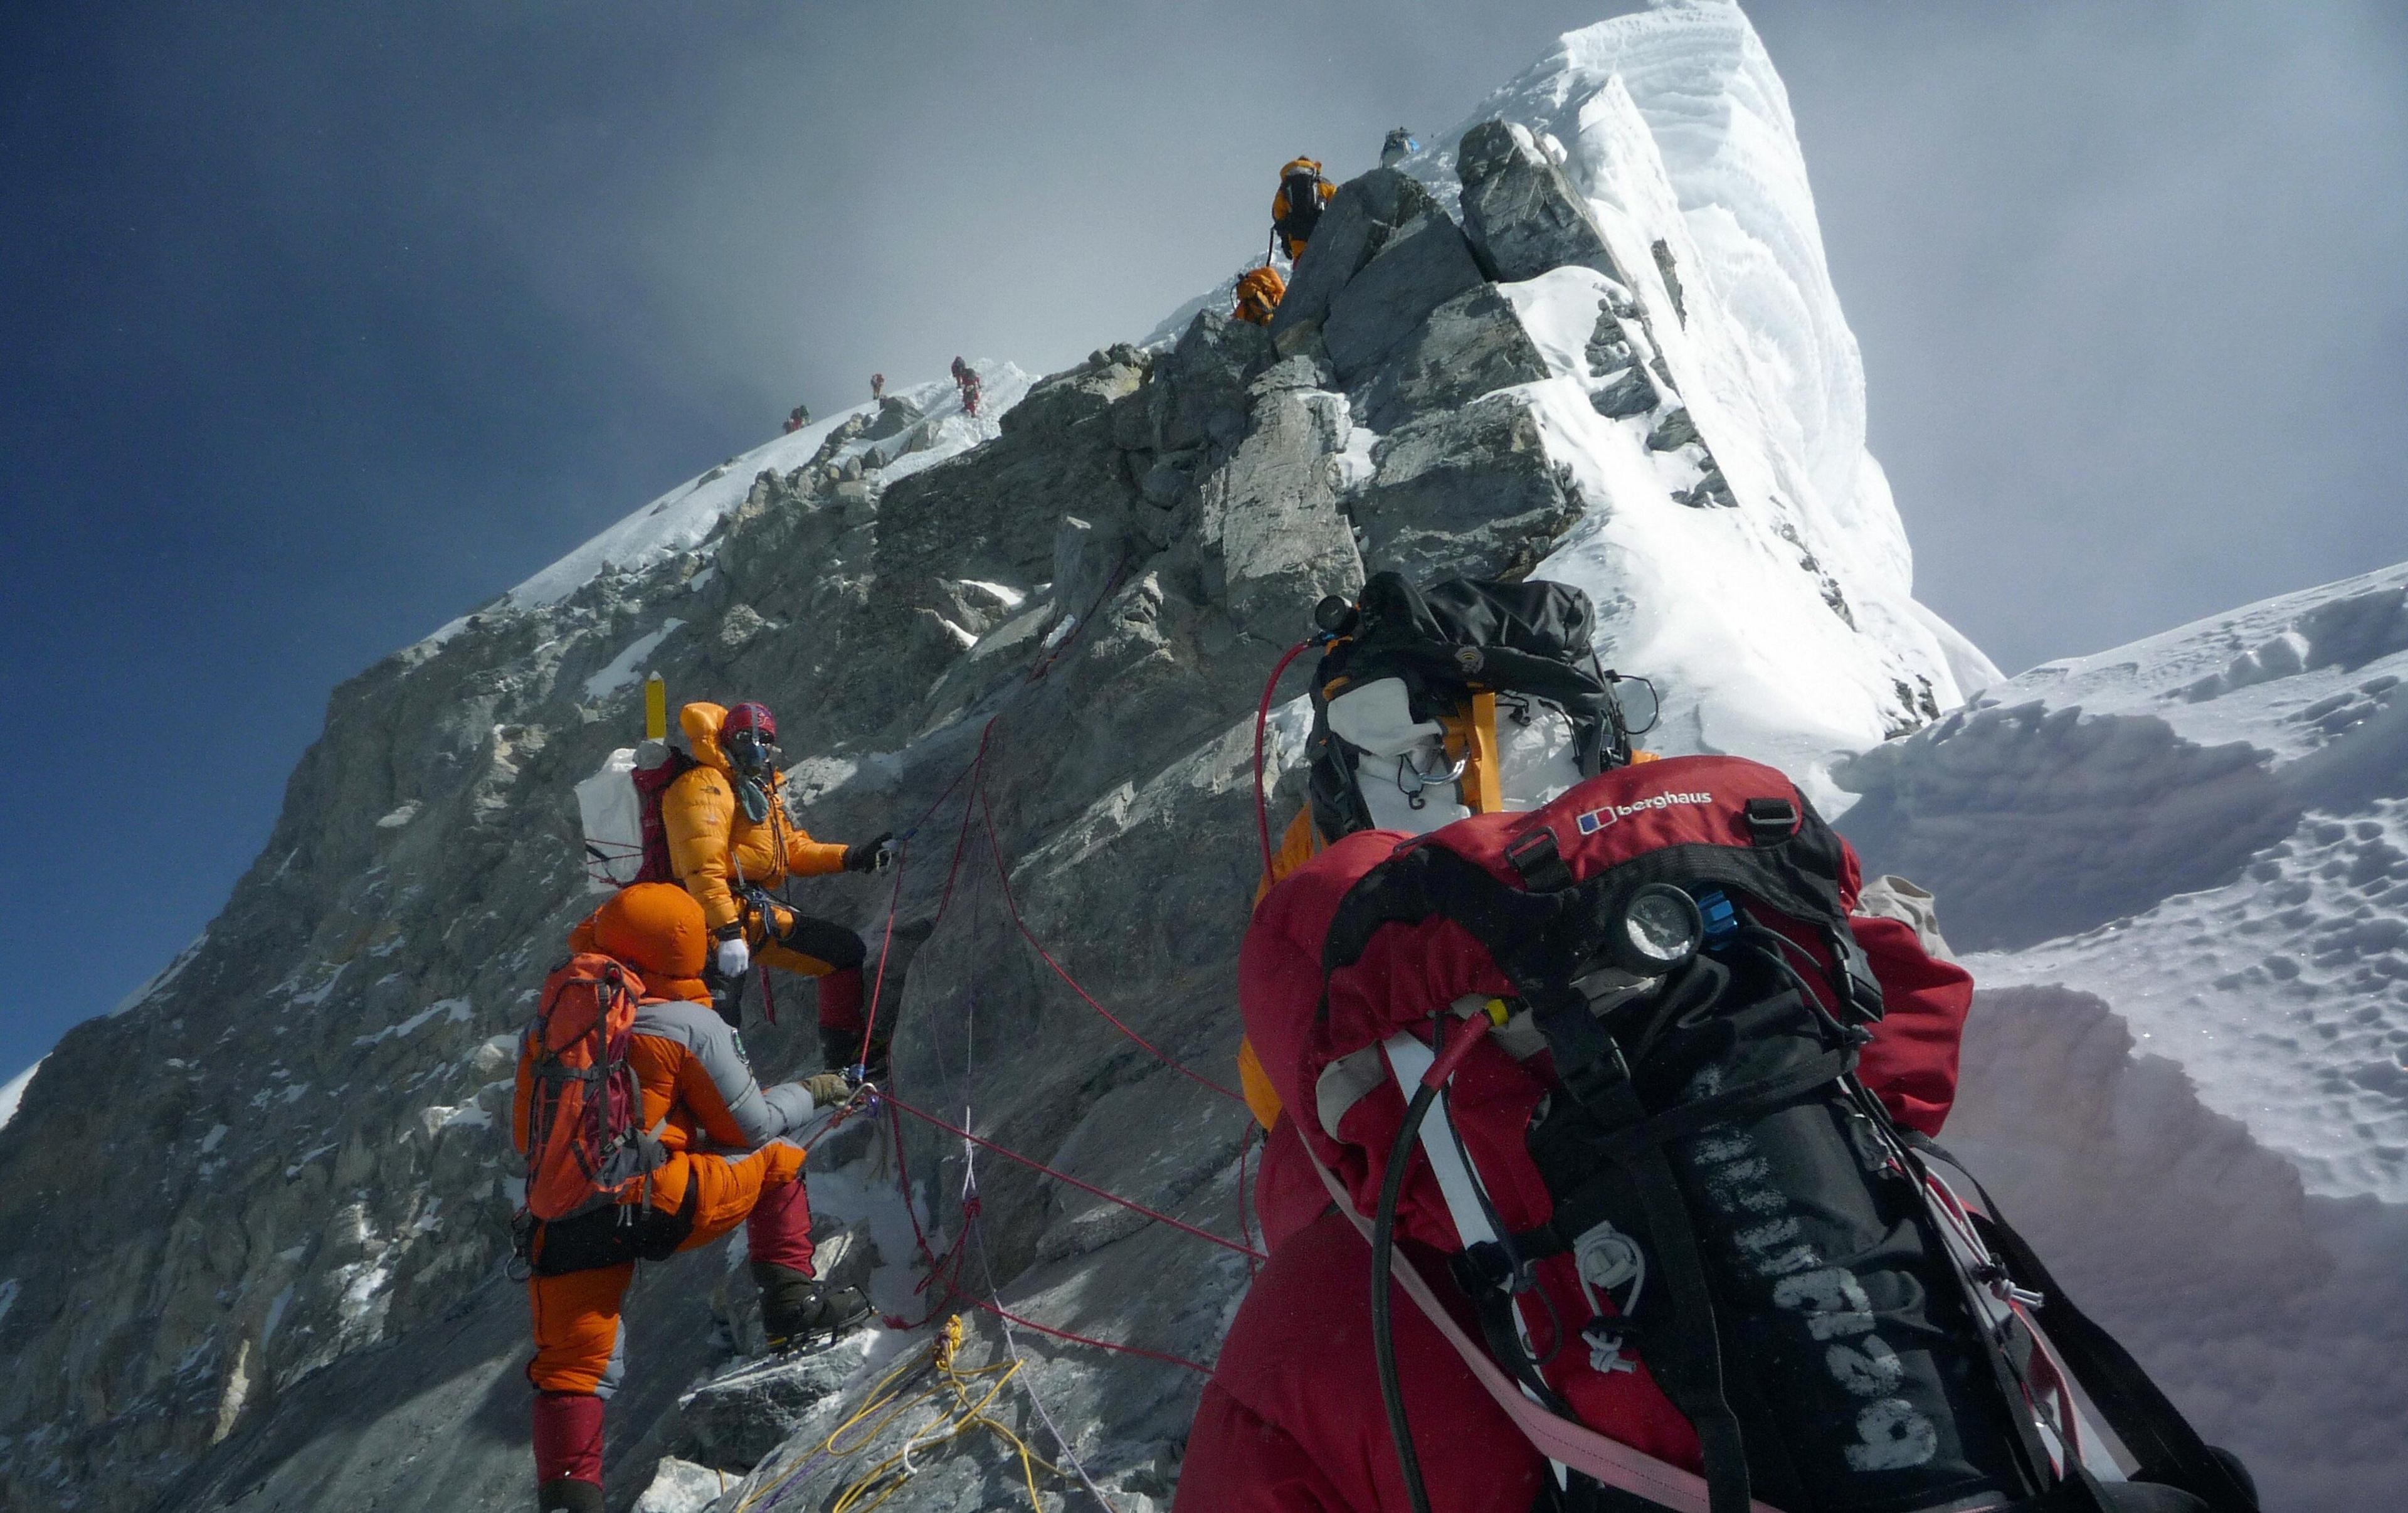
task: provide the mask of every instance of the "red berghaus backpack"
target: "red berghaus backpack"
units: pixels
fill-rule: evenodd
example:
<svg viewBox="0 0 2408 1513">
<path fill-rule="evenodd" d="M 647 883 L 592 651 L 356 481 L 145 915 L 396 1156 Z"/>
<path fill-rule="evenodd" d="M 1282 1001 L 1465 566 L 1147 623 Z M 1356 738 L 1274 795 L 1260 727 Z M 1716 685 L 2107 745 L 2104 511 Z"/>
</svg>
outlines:
<svg viewBox="0 0 2408 1513">
<path fill-rule="evenodd" d="M 701 764 L 695 757 L 674 746 L 667 746 L 666 758 L 650 769 L 638 763 L 630 774 L 639 801 L 642 860 L 634 883 L 678 883 L 662 812 L 663 799 L 668 787 L 680 777 Z"/>
<path fill-rule="evenodd" d="M 523 1213 L 549 1223 L 617 1201 L 661 1163 L 657 1138 L 644 1130 L 641 1088 L 627 1058 L 635 1016 L 645 990 L 638 975 L 609 956 L 583 952 L 559 966 L 547 977 L 530 1035 L 532 1058 Z"/>
<path fill-rule="evenodd" d="M 2124 1506 L 2084 1465 L 2087 1426 L 2069 1383 L 2084 1387 L 2152 1478 L 2187 1489 L 2222 1513 L 2255 1500 L 2113 1342 L 2084 1318 L 1942 1151 L 1898 1123 L 1856 1072 L 1885 1014 L 1884 988 L 1849 924 L 1857 884 L 1853 856 L 1785 775 L 1742 758 L 1696 756 L 1607 771 L 1533 812 L 1479 814 L 1401 843 L 1352 882 L 1319 932 L 1319 997 L 1303 1048 L 1306 1145 L 1372 1240 L 1374 1340 L 1385 1337 L 1391 1264 L 1418 1303 L 1401 1237 L 1450 1253 L 1454 1279 L 1478 1314 L 1501 1405 L 1560 1424 L 1622 1422 L 1651 1378 L 1695 1430 L 1712 1513 L 1741 1513 L 1756 1496 L 1790 1513 L 2007 1506 L 2060 1511 Z M 1380 1372 L 1393 1424 L 1404 1416 L 1390 1355 Z M 1281 886 L 1304 884 L 1347 862 L 1333 850 Z M 1412 1429 L 1396 1435 L 1413 1489 Z"/>
</svg>

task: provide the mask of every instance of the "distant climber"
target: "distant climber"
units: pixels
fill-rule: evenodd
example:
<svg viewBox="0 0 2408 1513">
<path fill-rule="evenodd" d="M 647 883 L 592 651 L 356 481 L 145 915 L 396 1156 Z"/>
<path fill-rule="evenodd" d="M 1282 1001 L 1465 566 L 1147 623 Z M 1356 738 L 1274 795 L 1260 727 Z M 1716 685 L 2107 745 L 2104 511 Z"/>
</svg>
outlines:
<svg viewBox="0 0 2408 1513">
<path fill-rule="evenodd" d="M 1328 202 L 1334 197 L 1337 187 L 1322 175 L 1320 162 L 1301 156 L 1286 164 L 1281 171 L 1281 181 L 1272 203 L 1272 226 L 1274 244 L 1283 245 L 1291 263 L 1300 257 Z"/>
<path fill-rule="evenodd" d="M 1394 166 L 1420 150 L 1420 145 L 1408 129 L 1400 126 L 1391 130 L 1384 140 L 1380 156 L 1380 166 L 1383 167 Z"/>
<path fill-rule="evenodd" d="M 883 372 L 873 372 L 870 378 L 870 391 L 874 402 L 883 398 L 885 381 Z"/>
<path fill-rule="evenodd" d="M 807 406 L 799 404 L 793 409 L 783 426 L 783 434 L 791 434 L 811 425 L 811 418 Z"/>
<path fill-rule="evenodd" d="M 777 728 L 770 711 L 754 701 L 728 708 L 698 701 L 683 706 L 679 720 L 695 765 L 670 783 L 661 800 L 661 818 L 675 876 L 700 905 L 715 944 L 712 970 L 723 985 L 738 984 L 755 963 L 819 978 L 819 1037 L 829 1068 L 844 1068 L 863 1060 L 865 942 L 851 927 L 797 912 L 768 895 L 792 877 L 883 870 L 892 858 L 891 833 L 852 845 L 815 842 L 790 814 L 776 758 Z M 882 1080 L 886 1048 L 883 1036 L 867 1049 L 870 1079 Z"/>
<path fill-rule="evenodd" d="M 1276 268 L 1267 264 L 1250 271 L 1240 279 L 1235 288 L 1236 307 L 1232 313 L 1236 319 L 1261 325 L 1268 325 L 1285 294 L 1285 281 Z"/>
<path fill-rule="evenodd" d="M 533 1441 L 540 1510 L 601 1513 L 604 1405 L 624 1377 L 623 1299 L 638 1261 L 656 1261 L 717 1241 L 743 1222 L 767 1335 L 776 1349 L 837 1333 L 868 1317 L 869 1304 L 854 1288 L 829 1289 L 815 1275 L 802 1148 L 789 1140 L 819 1111 L 849 1102 L 854 1088 L 833 1073 L 761 1089 L 735 1033 L 710 1007 L 701 976 L 710 946 L 701 906 L 672 884 L 638 884 L 615 895 L 571 933 L 572 958 L 547 981 L 539 1016 L 522 1043 L 512 1116 L 515 1143 L 530 1158 L 528 1221 L 522 1238 L 533 1325 Z M 584 1102 L 580 1068 L 624 1077 L 631 1096 L 617 1120 L 640 1154 L 609 1188 L 593 1182 L 575 1146 L 602 1123 Z M 590 1049 L 599 1018 L 614 1028 L 633 1008 L 627 1035 L 597 1068 Z"/>
<path fill-rule="evenodd" d="M 965 414 L 973 418 L 978 415 L 982 395 L 982 382 L 978 372 L 958 355 L 952 361 L 952 375 L 959 387 Z"/>
</svg>

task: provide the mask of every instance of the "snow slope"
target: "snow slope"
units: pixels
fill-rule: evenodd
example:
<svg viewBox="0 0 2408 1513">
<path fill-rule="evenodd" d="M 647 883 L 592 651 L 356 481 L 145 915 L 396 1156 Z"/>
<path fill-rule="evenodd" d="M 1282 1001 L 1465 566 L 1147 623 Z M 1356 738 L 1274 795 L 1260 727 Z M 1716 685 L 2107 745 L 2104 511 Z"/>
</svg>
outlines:
<svg viewBox="0 0 2408 1513">
<path fill-rule="evenodd" d="M 1781 763 L 1827 800 L 1828 765 L 1950 706 L 2000 675 L 1980 650 L 1912 598 L 1912 555 L 1884 473 L 1865 447 L 1863 367 L 1825 263 L 1813 202 L 1784 87 L 1756 35 L 1736 5 L 1674 0 L 1574 32 L 1406 166 L 1449 203 L 1459 194 L 1453 155 L 1465 129 L 1494 117 L 1520 124 L 1551 146 L 1605 236 L 1627 287 L 1584 267 L 1563 267 L 1504 289 L 1557 379 L 1530 390 L 1548 452 L 1578 481 L 1590 512 L 1534 575 L 1577 584 L 1598 600 L 1609 656 L 1657 682 L 1665 722 L 1648 743 L 1662 752 L 1730 751 Z M 1597 385 L 1588 351 L 1602 298 L 1631 300 L 1648 315 L 1645 330 L 1731 494 L 1731 510 L 1698 509 L 1672 497 L 1698 482 L 1687 450 L 1651 450 L 1650 431 L 1663 417 L 1607 418 L 1587 401 Z"/>
<path fill-rule="evenodd" d="M 876 417 L 880 407 L 873 403 L 844 410 L 790 434 L 783 434 L 678 486 L 639 508 L 506 593 L 500 604 L 519 610 L 555 604 L 605 570 L 638 571 L 703 542 L 744 498 L 763 470 L 786 471 L 810 462 L 833 432 L 856 417 Z M 1033 378 L 1010 363 L 983 359 L 968 364 L 982 379 L 982 414 L 974 418 L 963 413 L 957 386 L 944 380 L 896 388 L 892 396 L 910 401 L 930 421 L 931 443 L 922 450 L 885 462 L 885 478 L 891 483 L 960 454 L 999 434 L 997 418 L 1026 394 Z M 833 461 L 867 455 L 879 443 L 857 438 L 838 452 Z M 466 623 L 466 615 L 440 627 L 426 640 L 438 645 Z"/>
<path fill-rule="evenodd" d="M 1872 869 L 1902 871 L 1935 889 L 1951 939 L 1986 948 L 1966 958 L 1981 987 L 1967 1039 L 1962 1099 L 1945 1137 L 1975 1161 L 2069 1288 L 2125 1340 L 2202 1430 L 2252 1462 L 2271 1509 L 2390 1506 L 2408 1470 L 2408 1361 L 2400 1322 L 2408 1312 L 2408 565 L 2274 598 L 2094 656 L 2052 663 L 1994 686 L 1932 727 L 1842 765 L 1837 781 L 1862 796 L 1839 822 Z"/>
<path fill-rule="evenodd" d="M 1994 688 L 1916 738 L 1866 754 L 1841 779 L 1865 796 L 1842 824 L 1874 862 L 1915 874 L 1953 901 L 1952 933 L 1994 949 L 1972 961 L 1985 984 L 2062 984 L 2099 995 L 2132 1026 L 2143 1050 L 2177 1059 L 2198 1084 L 2203 1101 L 2297 1163 L 2311 1193 L 2408 1202 L 2408 565 L 2265 601 L 2100 655 L 2049 664 Z"/>
</svg>

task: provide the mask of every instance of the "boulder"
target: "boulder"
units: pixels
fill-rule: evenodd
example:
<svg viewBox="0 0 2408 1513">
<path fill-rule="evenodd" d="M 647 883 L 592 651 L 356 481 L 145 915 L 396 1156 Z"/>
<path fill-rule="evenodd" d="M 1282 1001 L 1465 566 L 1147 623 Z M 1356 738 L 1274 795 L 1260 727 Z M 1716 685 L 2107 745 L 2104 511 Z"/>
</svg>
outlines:
<svg viewBox="0 0 2408 1513">
<path fill-rule="evenodd" d="M 676 1448 L 681 1458 L 739 1475 L 749 1471 L 781 1444 L 819 1405 L 842 1389 L 863 1363 L 871 1334 L 853 1334 L 813 1353 L 756 1358 L 705 1379 L 678 1400 L 681 1430 Z"/>
<path fill-rule="evenodd" d="M 1379 361 L 1414 337 L 1440 306 L 1484 281 L 1462 233 L 1443 211 L 1435 209 L 1397 230 L 1369 263 L 1337 293 L 1320 332 L 1330 360 L 1342 381 L 1354 382 Z"/>
<path fill-rule="evenodd" d="M 1516 576 L 1535 564 L 1579 514 L 1580 499 L 1560 482 L 1541 445 L 1537 422 L 1518 396 L 1496 396 L 1455 411 L 1427 415 L 1386 436 L 1376 448 L 1374 478 L 1349 504 L 1362 539 L 1361 558 L 1366 571 L 1397 569 L 1417 583 L 1445 572 L 1477 576 Z"/>
<path fill-rule="evenodd" d="M 1196 316 L 1170 353 L 1156 362 L 1149 390 L 1150 445 L 1156 451 L 1176 452 L 1209 443 L 1226 450 L 1235 447 L 1246 429 L 1246 386 L 1276 359 L 1270 338 L 1263 327 L 1236 320 L 1224 310 L 1206 310 Z"/>
<path fill-rule="evenodd" d="M 665 1457 L 657 1463 L 651 1485 L 635 1502 L 630 1513 L 704 1513 L 734 1481 L 724 1471 L 672 1457 Z"/>
<path fill-rule="evenodd" d="M 1312 389 L 1278 389 L 1258 397 L 1251 429 L 1234 457 L 1204 484 L 1200 535 L 1207 547 L 1217 546 L 1222 593 L 1233 621 L 1266 641 L 1284 646 L 1304 629 L 1297 610 L 1330 593 L 1354 594 L 1363 582 L 1362 567 L 1347 520 L 1339 509 L 1335 460 L 1352 431 L 1344 396 Z"/>
<path fill-rule="evenodd" d="M 908 398 L 898 396 L 885 396 L 879 400 L 879 411 L 860 434 L 867 439 L 878 440 L 896 436 L 923 418 L 924 413 L 919 406 Z"/>
<path fill-rule="evenodd" d="M 1306 250 L 1292 272 L 1286 292 L 1268 329 L 1274 337 L 1318 324 L 1327 314 L 1336 294 L 1382 250 L 1395 231 L 1418 218 L 1443 211 L 1421 184 L 1396 169 L 1383 167 L 1342 184 L 1324 213 Z"/>
<path fill-rule="evenodd" d="M 1383 434 L 1424 412 L 1455 409 L 1493 390 L 1548 378 L 1549 368 L 1511 304 L 1494 286 L 1484 281 L 1445 302 L 1349 391 L 1365 424 Z"/>
<path fill-rule="evenodd" d="M 1519 281 L 1569 264 L 1587 267 L 1627 285 L 1584 201 L 1559 166 L 1522 125 L 1493 119 L 1470 129 L 1462 137 L 1457 157 L 1465 230 L 1486 275 L 1499 281 Z"/>
</svg>

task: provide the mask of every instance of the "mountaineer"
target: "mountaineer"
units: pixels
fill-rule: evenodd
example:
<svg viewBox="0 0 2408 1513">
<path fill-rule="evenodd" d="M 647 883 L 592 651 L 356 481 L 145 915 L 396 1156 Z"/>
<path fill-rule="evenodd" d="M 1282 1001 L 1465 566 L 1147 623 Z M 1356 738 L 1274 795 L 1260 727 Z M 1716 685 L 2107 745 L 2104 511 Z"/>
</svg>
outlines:
<svg viewBox="0 0 2408 1513">
<path fill-rule="evenodd" d="M 1384 139 L 1379 160 L 1382 167 L 1394 166 L 1418 151 L 1420 145 L 1408 128 L 1399 126 L 1391 130 Z"/>
<path fill-rule="evenodd" d="M 1267 264 L 1248 272 L 1240 279 L 1235 286 L 1236 307 L 1232 313 L 1236 319 L 1265 326 L 1268 325 L 1285 294 L 1285 281 L 1276 268 Z"/>
<path fill-rule="evenodd" d="M 792 410 L 782 427 L 783 434 L 792 434 L 811 425 L 811 418 L 807 406 L 799 404 Z"/>
<path fill-rule="evenodd" d="M 1247 1292 L 1196 1413 L 1173 1513 L 1597 1513 L 1629 1508 L 1883 1510 L 2006 1506 L 2031 1513 L 2255 1513 L 2255 1491 L 2239 1462 L 2204 1443 L 2119 1347 L 2080 1312 L 1936 1137 L 1953 1102 L 1971 977 L 1949 958 L 1927 894 L 1896 877 L 1862 884 L 1855 854 L 1781 772 L 1734 756 L 1651 757 L 1634 748 L 1617 677 L 1591 653 L 1593 609 L 1579 590 L 1541 582 L 1411 584 L 1383 572 L 1353 602 L 1324 600 L 1306 808 L 1267 872 L 1239 959 L 1244 1096 L 1268 1132 L 1254 1194 L 1269 1260 Z M 2128 1470 L 2103 1448 L 2111 1432 L 2139 1463 Z"/>
<path fill-rule="evenodd" d="M 959 388 L 965 415 L 974 418 L 978 415 L 982 391 L 982 382 L 979 373 L 957 354 L 952 364 L 951 372 Z"/>
<path fill-rule="evenodd" d="M 1274 245 L 1283 245 L 1291 263 L 1301 256 L 1325 208 L 1336 193 L 1336 186 L 1322 175 L 1319 161 L 1300 156 L 1282 167 L 1280 183 L 1272 203 L 1272 229 Z"/>
<path fill-rule="evenodd" d="M 771 1347 L 787 1348 L 860 1322 L 870 1307 L 856 1289 L 828 1289 L 815 1276 L 802 1148 L 789 1140 L 815 1112 L 849 1102 L 853 1087 L 837 1073 L 761 1089 L 734 1030 L 711 1009 L 701 976 L 710 944 L 700 905 L 675 885 L 640 882 L 614 895 L 571 933 L 572 958 L 547 980 L 538 1018 L 522 1041 L 513 1109 L 514 1142 L 528 1158 L 526 1204 L 517 1227 L 518 1255 L 527 1269 L 536 1352 L 529 1364 L 539 1509 L 600 1513 L 604 1404 L 624 1376 L 621 1304 L 637 1263 L 712 1244 L 742 1222 Z"/>
<path fill-rule="evenodd" d="M 819 978 L 818 1017 L 823 1052 L 831 1070 L 867 1062 L 873 1081 L 882 1081 L 886 1048 L 883 1037 L 864 1054 L 866 944 L 849 926 L 800 913 L 768 895 L 791 877 L 882 871 L 892 857 L 891 831 L 852 845 L 816 842 L 791 814 L 777 761 L 777 728 L 770 711 L 755 701 L 727 707 L 695 701 L 679 712 L 693 764 L 667 785 L 659 803 L 672 873 L 699 904 L 714 945 L 712 967 L 723 983 L 733 984 L 752 970 L 756 953 L 762 965 Z"/>
<path fill-rule="evenodd" d="M 2253 1513 L 2246 1471 L 2204 1443 L 2114 1342 L 2083 1315 L 1934 1140 L 1951 1106 L 1971 978 L 1947 958 L 1923 895 L 1885 878 L 1860 887 L 1855 856 L 1780 772 L 1736 757 L 1686 756 L 1608 770 L 1530 813 L 1474 814 L 1410 843 L 1393 829 L 1352 832 L 1293 870 L 1258 905 L 1240 956 L 1240 992 L 1248 1038 L 1289 1117 L 1265 1148 L 1261 1214 L 1270 1258 L 1240 1307 L 1197 1413 L 1174 1506 L 1184 1513 L 1496 1513 L 1654 1506 L 1869 1510 L 1995 1506 L 2061 1513 Z M 2101 1422 L 2140 1459 L 2129 1477 L 2105 1452 Z"/>
</svg>

